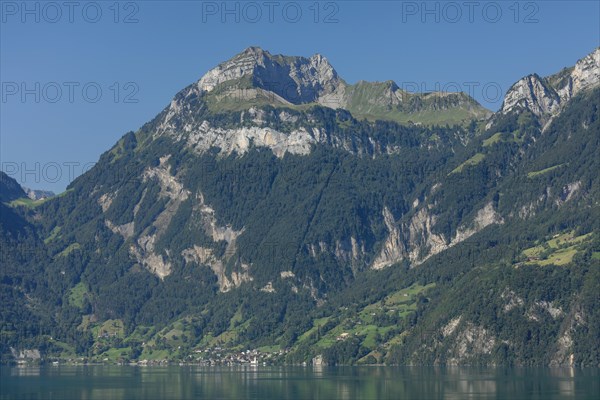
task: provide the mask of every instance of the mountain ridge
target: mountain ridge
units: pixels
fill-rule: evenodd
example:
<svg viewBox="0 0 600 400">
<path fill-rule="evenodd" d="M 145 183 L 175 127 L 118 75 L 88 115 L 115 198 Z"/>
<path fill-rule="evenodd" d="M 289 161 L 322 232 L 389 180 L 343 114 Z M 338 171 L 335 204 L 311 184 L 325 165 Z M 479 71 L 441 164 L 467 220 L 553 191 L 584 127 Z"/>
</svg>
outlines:
<svg viewBox="0 0 600 400">
<path fill-rule="evenodd" d="M 501 113 L 506 114 L 516 109 L 526 109 L 532 112 L 547 123 L 549 119 L 559 113 L 563 106 L 567 102 L 578 93 L 598 86 L 600 79 L 600 47 L 576 62 L 575 66 L 566 68 L 556 73 L 543 78 L 536 74 L 529 75 L 516 82 L 507 92 L 501 108 Z"/>
<path fill-rule="evenodd" d="M 229 98 L 248 101 L 260 96 L 270 98 L 276 104 L 291 106 L 312 103 L 336 109 L 343 108 L 349 110 L 355 117 L 373 119 L 387 119 L 399 122 L 452 123 L 473 119 L 483 119 L 491 113 L 465 93 L 436 92 L 426 93 L 411 93 L 400 89 L 394 81 L 376 82 L 360 81 L 353 85 L 346 83 L 337 73 L 326 57 L 316 54 L 310 57 L 272 55 L 268 52 L 257 47 L 250 47 L 229 60 L 208 71 L 197 83 L 199 91 L 212 92 L 220 87 L 230 85 L 225 92 Z M 268 93 L 255 93 L 254 89 Z M 451 114 L 455 109 L 458 115 Z M 442 112 L 441 116 L 434 113 Z"/>
</svg>

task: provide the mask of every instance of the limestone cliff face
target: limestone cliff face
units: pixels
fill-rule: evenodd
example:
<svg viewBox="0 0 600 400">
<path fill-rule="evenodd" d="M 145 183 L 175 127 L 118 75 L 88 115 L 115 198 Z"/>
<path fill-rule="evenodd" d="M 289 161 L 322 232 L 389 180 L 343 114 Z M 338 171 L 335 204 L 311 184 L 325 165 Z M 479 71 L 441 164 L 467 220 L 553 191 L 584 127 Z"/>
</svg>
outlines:
<svg viewBox="0 0 600 400">
<path fill-rule="evenodd" d="M 308 251 L 312 258 L 317 258 L 322 254 L 333 254 L 339 262 L 350 266 L 353 272 L 356 272 L 363 269 L 367 263 L 366 260 L 368 253 L 365 248 L 365 244 L 359 237 L 358 239 L 353 236 L 346 239 L 338 239 L 333 243 L 328 244 L 322 241 L 318 243 L 308 245 Z"/>
<path fill-rule="evenodd" d="M 203 153 L 212 147 L 219 147 L 221 154 L 229 155 L 234 152 L 239 155 L 246 153 L 251 146 L 264 147 L 270 148 L 276 156 L 281 158 L 287 153 L 305 155 L 310 153 L 311 149 L 311 145 L 316 144 L 314 132 L 303 129 L 296 130 L 288 134 L 266 127 L 243 127 L 232 129 L 224 129 L 211 126 L 207 121 L 196 130 L 192 132 L 187 138 L 187 145 L 199 153 Z"/>
<path fill-rule="evenodd" d="M 186 107 L 176 102 L 171 105 L 164 120 L 160 125 L 156 136 L 167 135 L 185 143 L 186 147 L 193 150 L 198 154 L 206 153 L 211 149 L 218 148 L 220 155 L 242 155 L 246 153 L 253 147 L 269 148 L 277 158 L 282 158 L 286 153 L 298 155 L 309 155 L 316 145 L 323 145 L 344 150 L 352 154 L 371 156 L 395 154 L 399 148 L 393 144 L 379 141 L 376 137 L 369 135 L 350 135 L 342 136 L 334 133 L 321 126 L 301 126 L 286 133 L 271 126 L 263 119 L 267 116 L 263 110 L 253 107 L 243 112 L 240 126 L 222 128 L 202 119 L 198 119 L 181 110 Z M 271 117 L 276 121 L 282 123 L 293 121 L 297 117 L 283 111 L 273 111 Z M 182 127 L 181 120 L 187 120 Z"/>
<path fill-rule="evenodd" d="M 563 80 L 560 73 L 550 78 L 557 81 L 555 85 L 558 94 L 563 102 L 569 100 L 581 91 L 595 87 L 600 84 L 600 48 L 597 49 L 577 62 L 574 68 L 565 70 L 570 71 Z"/>
<path fill-rule="evenodd" d="M 270 54 L 269 52 L 256 47 L 250 47 L 241 53 L 211 70 L 202 77 L 198 83 L 200 89 L 209 92 L 213 90 L 222 83 L 248 77 L 253 85 L 265 89 L 274 93 L 293 104 L 298 104 L 314 102 L 330 106 L 340 105 L 336 99 L 342 98 L 345 85 L 327 59 L 320 54 L 316 54 L 310 58 L 300 57 L 288 57 Z"/>
<path fill-rule="evenodd" d="M 586 326 L 588 323 L 588 318 L 582 309 L 580 304 L 575 304 L 571 309 L 564 319 L 561 325 L 561 332 L 554 346 L 555 351 L 550 361 L 550 366 L 559 366 L 564 365 L 575 366 L 575 341 L 573 336 L 578 328 Z"/>
<path fill-rule="evenodd" d="M 516 82 L 507 92 L 501 110 L 502 114 L 506 114 L 514 110 L 525 109 L 530 111 L 537 116 L 547 119 L 558 114 L 569 100 L 580 92 L 600 85 L 600 47 L 582 59 L 578 61 L 574 67 L 564 69 L 556 74 L 543 78 L 535 74 L 529 75 Z"/>
<path fill-rule="evenodd" d="M 561 101 L 560 98 L 554 89 L 544 81 L 544 79 L 535 74 L 523 78 L 513 85 L 506 94 L 502 108 L 502 113 L 507 113 L 515 109 L 520 108 L 526 109 L 538 116 L 555 113 L 559 110 Z"/>
<path fill-rule="evenodd" d="M 188 263 L 195 262 L 196 264 L 209 266 L 217 278 L 219 286 L 220 292 L 226 292 L 240 285 L 245 282 L 249 282 L 253 280 L 249 272 L 250 265 L 243 262 L 238 258 L 235 258 L 237 251 L 237 247 L 236 243 L 239 236 L 243 234 L 244 228 L 238 231 L 234 229 L 229 225 L 225 226 L 218 225 L 215 214 L 214 209 L 205 203 L 203 195 L 199 193 L 196 198 L 195 216 L 202 227 L 205 234 L 211 238 L 214 242 L 225 241 L 227 245 L 224 252 L 220 257 L 214 253 L 213 249 L 195 245 L 191 248 L 184 250 L 181 254 Z M 226 266 L 231 259 L 233 263 L 234 270 L 228 275 L 226 272 Z"/>
<path fill-rule="evenodd" d="M 163 279 L 172 273 L 172 264 L 169 259 L 168 254 L 164 255 L 155 251 L 155 243 L 164 233 L 173 217 L 179 208 L 182 202 L 186 200 L 190 195 L 190 191 L 184 188 L 177 178 L 172 175 L 171 168 L 167 165 L 170 155 L 160 158 L 160 166 L 146 169 L 142 177 L 142 181 L 147 181 L 152 180 L 156 181 L 160 188 L 160 197 L 168 199 L 163 211 L 156 217 L 151 226 L 146 228 L 133 244 L 130 247 L 130 255 L 136 259 L 140 264 L 162 279 Z M 133 221 L 130 226 L 127 226 L 124 237 L 128 238 L 130 233 L 133 233 Z M 119 232 L 123 231 L 122 227 Z"/>
<path fill-rule="evenodd" d="M 382 269 L 404 260 L 408 261 L 413 265 L 419 265 L 430 257 L 443 251 L 467 239 L 491 224 L 501 224 L 505 221 L 494 209 L 490 202 L 476 212 L 475 218 L 471 221 L 463 221 L 452 238 L 448 238 L 441 234 L 435 233 L 436 216 L 426 207 L 421 208 L 408 220 L 396 222 L 388 209 L 384 208 L 383 213 L 388 232 L 388 237 L 384 242 L 378 255 L 370 268 L 377 269 Z"/>
</svg>

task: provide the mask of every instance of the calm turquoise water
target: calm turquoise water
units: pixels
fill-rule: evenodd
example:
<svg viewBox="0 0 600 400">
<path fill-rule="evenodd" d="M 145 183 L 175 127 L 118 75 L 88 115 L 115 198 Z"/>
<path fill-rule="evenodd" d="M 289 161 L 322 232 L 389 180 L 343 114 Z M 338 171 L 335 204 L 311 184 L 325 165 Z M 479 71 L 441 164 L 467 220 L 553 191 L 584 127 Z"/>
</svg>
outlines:
<svg viewBox="0 0 600 400">
<path fill-rule="evenodd" d="M 395 399 L 537 399 L 541 400 L 560 399 L 600 399 L 600 369 L 490 369 L 449 367 L 445 368 L 427 367 L 332 367 L 314 368 L 292 367 L 240 367 L 236 368 L 186 367 L 49 366 L 38 368 L 0 368 L 0 399 L 81 399 L 124 400 L 147 399 L 246 399 L 269 400 L 298 399 Z"/>
</svg>

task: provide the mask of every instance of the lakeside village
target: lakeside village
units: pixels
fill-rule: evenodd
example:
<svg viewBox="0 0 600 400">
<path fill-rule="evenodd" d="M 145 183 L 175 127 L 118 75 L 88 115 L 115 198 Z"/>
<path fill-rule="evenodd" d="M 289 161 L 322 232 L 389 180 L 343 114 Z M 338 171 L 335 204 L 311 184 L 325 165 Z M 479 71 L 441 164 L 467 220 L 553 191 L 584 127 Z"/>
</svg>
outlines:
<svg viewBox="0 0 600 400">
<path fill-rule="evenodd" d="M 289 350 L 285 349 L 267 352 L 256 349 L 250 350 L 236 351 L 219 347 L 193 350 L 192 353 L 182 358 L 178 357 L 143 359 L 132 361 L 128 360 L 125 351 L 117 357 L 90 357 L 62 358 L 50 357 L 44 358 L 38 349 L 17 351 L 11 347 L 14 363 L 20 366 L 28 366 L 45 364 L 58 365 L 117 365 L 150 366 L 179 365 L 216 366 L 267 366 L 283 364 L 285 357 Z M 316 362 L 320 362 L 317 357 Z"/>
</svg>

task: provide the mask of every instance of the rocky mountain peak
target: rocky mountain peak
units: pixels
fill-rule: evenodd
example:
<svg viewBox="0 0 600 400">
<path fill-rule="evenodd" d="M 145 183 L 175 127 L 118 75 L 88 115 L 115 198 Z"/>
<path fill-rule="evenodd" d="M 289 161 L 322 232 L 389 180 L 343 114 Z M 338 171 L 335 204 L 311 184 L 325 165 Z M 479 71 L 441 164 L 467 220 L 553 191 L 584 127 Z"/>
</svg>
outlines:
<svg viewBox="0 0 600 400">
<path fill-rule="evenodd" d="M 241 54 L 255 55 L 256 57 L 262 56 L 266 54 L 270 55 L 270 54 L 267 50 L 263 50 L 263 49 L 257 46 L 250 46 L 244 50 Z"/>
<path fill-rule="evenodd" d="M 560 87 L 557 87 L 557 91 L 562 99 L 568 100 L 579 92 L 585 90 L 598 86 L 600 83 L 600 48 L 597 49 L 585 57 L 578 61 L 567 78 Z"/>
<path fill-rule="evenodd" d="M 471 119 L 481 120 L 489 117 L 490 113 L 473 99 L 461 93 L 410 93 L 403 90 L 393 81 L 375 82 L 360 81 L 355 84 L 348 84 L 341 78 L 326 57 L 318 53 L 308 57 L 297 56 L 275 55 L 259 47 L 248 47 L 243 51 L 210 70 L 197 82 L 180 93 L 173 101 L 162 125 L 166 126 L 183 112 L 188 112 L 188 116 L 179 119 L 191 120 L 195 106 L 187 103 L 201 96 L 211 111 L 245 110 L 266 105 L 292 107 L 308 104 L 317 104 L 334 109 L 345 109 L 357 118 L 390 120 L 402 123 L 462 123 Z"/>
<path fill-rule="evenodd" d="M 590 89 L 600 85 L 600 48 L 598 48 L 580 60 L 572 67 L 566 68 L 553 75 L 543 78 L 536 74 L 529 75 L 519 80 L 507 91 L 501 110 L 504 115 L 516 109 L 527 109 L 537 116 L 543 119 L 557 115 L 568 101 L 581 91 Z"/>
<path fill-rule="evenodd" d="M 502 109 L 502 113 L 507 113 L 517 108 L 527 109 L 536 115 L 540 116 L 546 114 L 551 114 L 560 107 L 560 98 L 553 88 L 548 85 L 543 78 L 536 74 L 531 74 L 517 81 L 508 91 L 505 97 Z"/>
<path fill-rule="evenodd" d="M 258 47 L 249 47 L 237 55 L 207 72 L 198 83 L 198 88 L 209 93 L 220 85 L 230 81 L 235 86 L 237 81 L 248 79 L 244 84 L 274 93 L 293 104 L 300 104 L 314 102 L 323 103 L 331 99 L 333 94 L 341 94 L 345 85 L 327 59 L 320 54 L 316 54 L 309 58 L 297 56 L 274 55 Z"/>
</svg>

